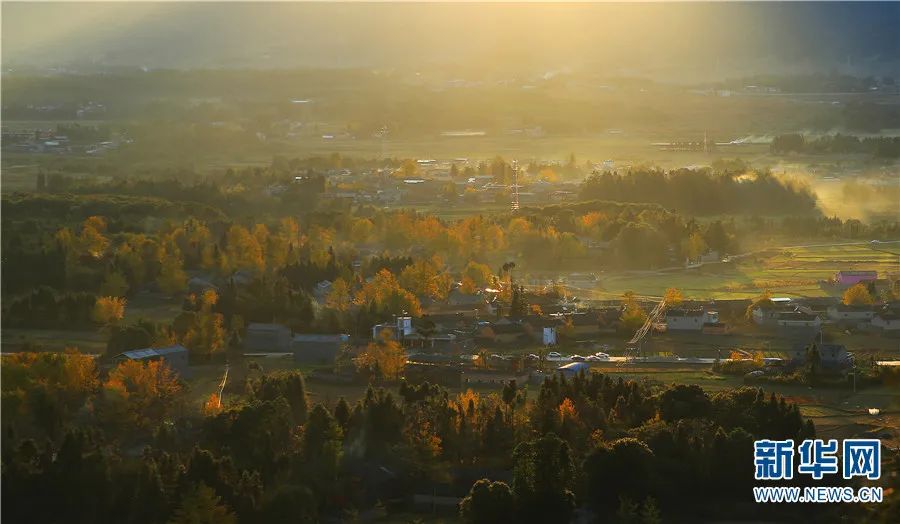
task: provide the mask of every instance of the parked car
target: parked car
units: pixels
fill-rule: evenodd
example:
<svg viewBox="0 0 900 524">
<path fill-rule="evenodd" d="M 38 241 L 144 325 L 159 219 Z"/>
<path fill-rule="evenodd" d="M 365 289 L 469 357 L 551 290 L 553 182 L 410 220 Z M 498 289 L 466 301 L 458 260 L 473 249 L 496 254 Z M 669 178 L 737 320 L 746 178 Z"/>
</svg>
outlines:
<svg viewBox="0 0 900 524">
<path fill-rule="evenodd" d="M 602 360 L 606 361 L 610 360 L 610 355 L 606 353 L 602 352 L 598 352 L 592 355 L 600 360 Z"/>
<path fill-rule="evenodd" d="M 581 362 L 585 361 L 585 357 L 575 354 L 577 355 L 573 355 L 569 358 L 573 361 L 577 362 Z"/>
</svg>

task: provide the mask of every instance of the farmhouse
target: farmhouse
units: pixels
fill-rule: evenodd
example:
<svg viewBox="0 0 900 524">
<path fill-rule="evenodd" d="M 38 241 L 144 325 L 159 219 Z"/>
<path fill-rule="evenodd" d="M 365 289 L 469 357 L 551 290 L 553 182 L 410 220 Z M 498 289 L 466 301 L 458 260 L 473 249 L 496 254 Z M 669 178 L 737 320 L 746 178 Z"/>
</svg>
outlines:
<svg viewBox="0 0 900 524">
<path fill-rule="evenodd" d="M 179 344 L 167 347 L 161 348 L 150 348 L 138 349 L 124 352 L 114 357 L 114 362 L 118 363 L 128 360 L 144 362 L 151 361 L 162 360 L 174 371 L 183 378 L 189 377 L 188 360 L 188 350 Z"/>
<path fill-rule="evenodd" d="M 825 368 L 839 368 L 848 367 L 852 362 L 852 355 L 849 353 L 844 345 L 836 344 L 814 344 L 818 351 L 820 359 L 820 365 Z M 807 363 L 809 351 L 809 347 L 802 345 L 795 345 L 788 353 L 790 361 L 795 365 Z"/>
<path fill-rule="evenodd" d="M 872 320 L 875 315 L 875 307 L 867 305 L 851 305 L 840 304 L 829 306 L 826 311 L 829 319 L 841 323 L 853 323 L 866 322 Z"/>
<path fill-rule="evenodd" d="M 881 329 L 886 332 L 900 332 L 900 315 L 895 311 L 886 308 L 874 315 L 871 321 L 872 326 Z"/>
<path fill-rule="evenodd" d="M 349 335 L 343 334 L 297 334 L 292 337 L 291 344 L 291 350 L 294 354 L 295 361 L 305 363 L 330 363 L 334 361 L 338 353 L 342 347 L 349 343 Z"/>
<path fill-rule="evenodd" d="M 820 317 L 814 314 L 801 311 L 796 311 L 779 313 L 775 320 L 778 326 L 788 328 L 818 328 L 821 326 L 822 322 Z"/>
<path fill-rule="evenodd" d="M 291 343 L 291 330 L 286 326 L 280 324 L 262 323 L 252 323 L 247 326 L 243 343 L 245 350 L 252 351 L 284 352 L 289 351 Z"/>
<path fill-rule="evenodd" d="M 836 273 L 834 279 L 836 284 L 840 286 L 851 286 L 862 282 L 877 281 L 877 271 L 863 271 L 843 270 Z"/>
<path fill-rule="evenodd" d="M 673 308 L 666 311 L 666 327 L 667 331 L 702 331 L 705 324 L 718 324 L 718 313 L 714 311 L 706 311 L 701 308 L 691 309 Z"/>
</svg>

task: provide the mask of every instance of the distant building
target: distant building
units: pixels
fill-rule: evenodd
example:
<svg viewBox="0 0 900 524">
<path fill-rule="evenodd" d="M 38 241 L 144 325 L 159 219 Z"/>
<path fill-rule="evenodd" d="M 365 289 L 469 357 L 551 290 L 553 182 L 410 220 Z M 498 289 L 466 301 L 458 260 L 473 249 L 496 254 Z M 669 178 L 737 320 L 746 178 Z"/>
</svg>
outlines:
<svg viewBox="0 0 900 524">
<path fill-rule="evenodd" d="M 820 317 L 817 315 L 800 311 L 780 312 L 775 319 L 778 326 L 786 328 L 817 328 L 821 327 L 822 322 Z"/>
<path fill-rule="evenodd" d="M 323 301 L 327 295 L 331 292 L 332 286 L 332 281 L 324 280 L 317 283 L 314 289 L 314 294 L 319 301 Z"/>
<path fill-rule="evenodd" d="M 252 323 L 247 326 L 243 343 L 245 349 L 251 351 L 286 352 L 290 350 L 291 342 L 291 330 L 287 327 L 281 324 L 259 323 Z"/>
<path fill-rule="evenodd" d="M 879 328 L 887 332 L 900 332 L 900 315 L 895 311 L 886 309 L 875 314 L 871 321 L 872 326 Z"/>
<path fill-rule="evenodd" d="M 199 296 L 208 290 L 211 290 L 217 292 L 219 291 L 218 287 L 214 284 L 205 279 L 198 277 L 193 277 L 188 282 L 188 292 Z"/>
<path fill-rule="evenodd" d="M 321 364 L 332 363 L 342 347 L 349 344 L 349 335 L 343 334 L 297 334 L 292 337 L 290 346 L 291 350 L 294 354 L 295 361 L 305 363 L 316 363 Z"/>
<path fill-rule="evenodd" d="M 666 311 L 666 327 L 667 331 L 702 331 L 705 324 L 718 324 L 718 313 L 714 311 L 706 311 L 700 308 L 694 309 L 673 308 Z"/>
<path fill-rule="evenodd" d="M 447 301 L 450 305 L 459 306 L 464 306 L 479 307 L 485 305 L 485 299 L 483 295 L 477 293 L 473 294 L 464 293 L 457 288 L 451 291 L 448 295 Z"/>
<path fill-rule="evenodd" d="M 825 368 L 840 368 L 849 367 L 852 363 L 852 355 L 849 353 L 844 345 L 836 344 L 816 344 L 820 359 L 821 366 Z M 790 360 L 793 364 L 805 364 L 808 359 L 809 346 L 801 345 L 796 345 L 787 353 Z"/>
<path fill-rule="evenodd" d="M 829 306 L 826 310 L 828 318 L 834 321 L 844 323 L 856 323 L 869 321 L 873 319 L 875 315 L 875 307 L 866 305 L 851 305 L 840 304 Z"/>
<path fill-rule="evenodd" d="M 394 323 L 383 323 L 374 325 L 372 329 L 372 338 L 377 340 L 381 335 L 384 330 L 390 330 L 393 338 L 397 340 L 415 333 L 416 331 L 413 325 L 411 316 L 397 316 Z"/>
<path fill-rule="evenodd" d="M 571 362 L 573 363 L 566 364 L 557 368 L 557 372 L 568 378 L 570 378 L 575 376 L 582 372 L 586 373 L 590 373 L 590 365 L 585 362 Z"/>
<path fill-rule="evenodd" d="M 877 281 L 877 271 L 845 271 L 847 270 L 837 272 L 834 277 L 835 283 L 841 286 L 851 286 L 862 282 Z"/>
<path fill-rule="evenodd" d="M 189 352 L 186 348 L 180 345 L 174 345 L 169 347 L 159 348 L 148 348 L 132 350 L 124 352 L 114 357 L 114 362 L 119 363 L 127 360 L 144 362 L 151 361 L 162 360 L 174 371 L 182 378 L 188 378 L 190 374 L 189 372 L 188 361 Z"/>
</svg>

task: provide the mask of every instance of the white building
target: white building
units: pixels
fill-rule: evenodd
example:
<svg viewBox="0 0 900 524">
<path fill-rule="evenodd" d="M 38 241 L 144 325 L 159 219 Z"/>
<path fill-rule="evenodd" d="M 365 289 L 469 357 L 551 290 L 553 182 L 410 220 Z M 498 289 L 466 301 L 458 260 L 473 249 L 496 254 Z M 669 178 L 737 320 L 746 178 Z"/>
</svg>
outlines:
<svg viewBox="0 0 900 524">
<path fill-rule="evenodd" d="M 865 305 L 858 306 L 839 304 L 840 305 L 829 306 L 827 309 L 828 318 L 836 322 L 849 323 L 867 322 L 872 320 L 875 315 L 875 311 L 874 307 Z"/>
<path fill-rule="evenodd" d="M 871 321 L 872 326 L 879 328 L 885 331 L 896 331 L 900 330 L 900 315 L 894 312 L 886 310 L 875 314 Z"/>
<path fill-rule="evenodd" d="M 715 311 L 706 311 L 702 309 L 688 309 L 675 308 L 666 311 L 666 325 L 667 331 L 702 331 L 705 324 L 718 324 L 718 313 Z"/>
<path fill-rule="evenodd" d="M 806 327 L 819 328 L 822 324 L 821 318 L 817 315 L 799 311 L 792 312 L 780 312 L 776 318 L 776 322 L 778 326 L 790 328 L 797 328 Z"/>
</svg>

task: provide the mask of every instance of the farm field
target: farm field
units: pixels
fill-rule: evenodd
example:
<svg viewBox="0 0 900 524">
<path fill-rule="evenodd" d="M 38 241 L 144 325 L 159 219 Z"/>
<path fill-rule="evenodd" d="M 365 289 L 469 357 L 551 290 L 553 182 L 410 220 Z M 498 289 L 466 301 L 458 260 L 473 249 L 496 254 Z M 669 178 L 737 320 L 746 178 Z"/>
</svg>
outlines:
<svg viewBox="0 0 900 524">
<path fill-rule="evenodd" d="M 837 241 L 833 245 L 812 245 L 808 247 L 786 247 L 769 256 L 759 255 L 727 263 L 709 264 L 694 268 L 677 268 L 654 271 L 601 273 L 598 287 L 590 290 L 578 289 L 589 292 L 591 298 L 617 298 L 629 290 L 641 296 L 660 296 L 666 288 L 676 287 L 689 299 L 745 299 L 757 297 L 767 289 L 777 296 L 807 297 L 840 296 L 843 290 L 825 282 L 841 270 L 876 270 L 881 277 L 900 273 L 900 243 L 883 243 L 875 247 L 867 243 L 848 245 Z"/>
</svg>

